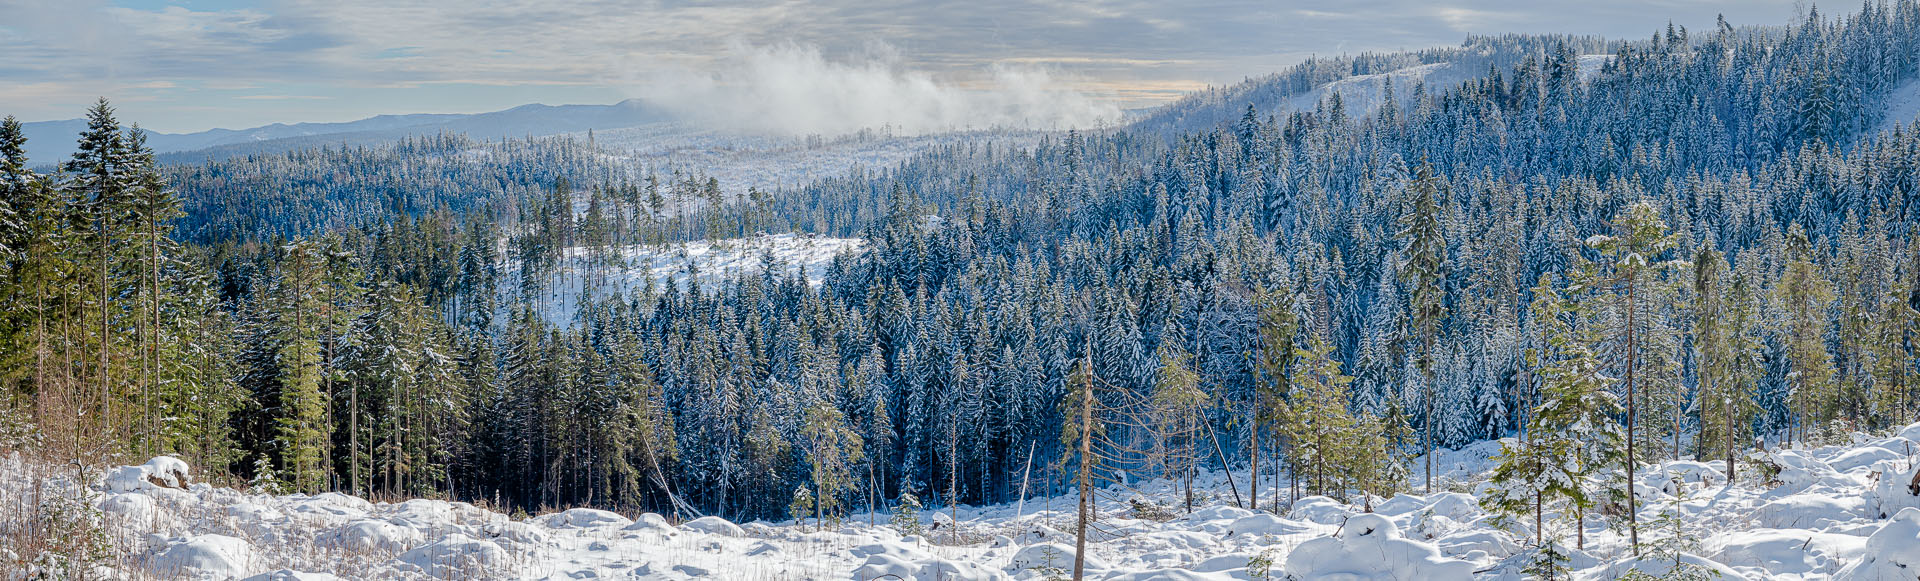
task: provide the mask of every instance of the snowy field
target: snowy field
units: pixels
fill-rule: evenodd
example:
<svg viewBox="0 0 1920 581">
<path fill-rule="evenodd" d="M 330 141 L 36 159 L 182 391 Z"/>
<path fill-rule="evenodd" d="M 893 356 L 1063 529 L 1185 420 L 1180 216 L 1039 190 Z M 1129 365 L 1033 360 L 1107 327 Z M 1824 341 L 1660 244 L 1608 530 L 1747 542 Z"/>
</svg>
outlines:
<svg viewBox="0 0 1920 581">
<path fill-rule="evenodd" d="M 671 282 L 684 288 L 689 279 L 708 287 L 730 278 L 762 272 L 770 263 L 783 275 L 798 272 L 817 285 L 833 259 L 842 253 L 858 252 L 864 245 L 864 240 L 856 238 L 830 238 L 801 233 L 786 233 L 745 238 L 653 245 L 634 245 L 617 248 L 608 262 L 598 262 L 585 247 L 567 248 L 545 303 L 544 314 L 551 323 L 564 324 L 575 316 L 580 298 L 590 290 L 594 296 L 627 295 L 644 287 L 649 276 L 657 286 Z M 502 290 L 510 296 L 519 291 L 509 285 Z M 517 263 L 509 263 L 509 269 L 517 270 Z M 506 280 L 518 281 L 517 273 Z"/>
<path fill-rule="evenodd" d="M 675 524 L 653 513 L 631 518 L 606 511 L 579 509 L 518 519 L 463 503 L 432 500 L 378 503 L 340 494 L 268 495 L 189 482 L 189 466 L 167 457 L 89 478 L 81 488 L 71 472 L 25 463 L 16 456 L 0 459 L 0 507 L 33 507 L 36 492 L 55 498 L 83 498 L 114 550 L 97 572 L 102 578 L 252 580 L 398 579 L 1043 579 L 1061 577 L 1072 565 L 1072 496 L 1029 499 L 1022 505 L 925 509 L 914 521 L 925 533 L 904 535 L 884 515 L 856 514 L 823 532 L 791 523 L 731 523 L 711 516 Z M 1322 497 L 1305 497 L 1279 516 L 1236 508 L 1218 473 L 1201 477 L 1203 507 L 1187 515 L 1174 504 L 1181 495 L 1165 481 L 1102 490 L 1088 560 L 1091 579 L 1518 579 L 1531 556 L 1521 524 L 1500 525 L 1464 492 L 1482 485 L 1496 442 L 1437 456 L 1448 492 L 1376 500 L 1374 514 Z M 1643 523 L 1665 520 L 1679 527 L 1642 525 L 1648 557 L 1630 559 L 1621 532 L 1590 518 L 1585 551 L 1567 550 L 1576 579 L 1612 579 L 1636 568 L 1659 576 L 1677 559 L 1725 579 L 1914 580 L 1920 570 L 1920 499 L 1907 490 L 1920 442 L 1920 423 L 1890 436 L 1855 435 L 1847 445 L 1768 452 L 1760 457 L 1780 470 L 1769 482 L 1746 476 L 1729 486 L 1716 463 L 1668 462 L 1645 472 Z M 1129 507 L 1137 500 L 1161 504 L 1167 514 L 1147 516 Z M 31 578 L 28 570 L 8 573 L 7 579 Z"/>
</svg>

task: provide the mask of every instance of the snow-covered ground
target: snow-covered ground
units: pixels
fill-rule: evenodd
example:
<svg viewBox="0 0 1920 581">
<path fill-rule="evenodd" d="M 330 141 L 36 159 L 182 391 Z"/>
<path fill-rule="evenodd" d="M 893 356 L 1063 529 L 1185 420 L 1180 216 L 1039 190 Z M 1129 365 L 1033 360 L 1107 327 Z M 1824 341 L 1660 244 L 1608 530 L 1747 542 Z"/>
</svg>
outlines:
<svg viewBox="0 0 1920 581">
<path fill-rule="evenodd" d="M 1470 80 L 1482 77 L 1486 71 L 1452 63 L 1433 63 L 1403 68 L 1385 73 L 1354 76 L 1323 84 L 1288 98 L 1286 105 L 1290 111 L 1312 111 L 1331 94 L 1339 94 L 1349 115 L 1371 114 L 1385 103 L 1387 81 L 1391 81 L 1396 102 L 1406 107 L 1411 101 L 1415 86 L 1424 83 L 1429 92 L 1450 90 Z M 1584 83 L 1590 81 L 1598 75 L 1601 68 L 1612 59 L 1612 54 L 1578 55 L 1578 80 Z"/>
<path fill-rule="evenodd" d="M 1920 79 L 1908 81 L 1897 87 L 1887 96 L 1885 106 L 1885 117 L 1870 135 L 1889 131 L 1898 126 L 1912 127 L 1920 122 Z"/>
<path fill-rule="evenodd" d="M 577 312 L 579 300 L 589 289 L 594 296 L 627 295 L 644 287 L 649 276 L 658 286 L 672 282 L 684 286 L 689 278 L 710 288 L 716 283 L 745 274 L 759 273 L 770 263 L 782 274 L 802 272 L 812 284 L 818 284 L 831 261 L 841 253 L 856 252 L 864 246 L 864 240 L 856 238 L 831 238 L 799 233 L 659 245 L 634 245 L 617 248 L 606 262 L 599 261 L 587 248 L 575 247 L 566 250 L 547 300 L 544 314 L 550 322 L 563 323 L 572 319 Z M 516 293 L 518 289 L 508 288 L 502 292 Z"/>
<path fill-rule="evenodd" d="M 107 577 L 268 580 L 509 578 L 520 579 L 1042 579 L 1059 577 L 1072 567 L 1071 496 L 1029 499 L 1022 505 L 928 509 L 919 514 L 923 535 L 903 535 L 882 515 L 856 514 L 818 533 L 810 523 L 730 523 L 710 516 L 676 524 L 652 513 L 635 518 L 583 508 L 519 519 L 463 503 L 432 500 L 378 503 L 340 494 L 269 495 L 183 482 L 187 466 L 167 457 L 91 478 L 84 490 L 69 475 L 13 458 L 0 459 L 0 506 L 18 507 L 37 490 L 85 498 L 118 554 L 97 572 Z M 1523 524 L 1500 525 L 1465 493 L 1483 485 L 1493 441 L 1436 456 L 1447 492 L 1376 499 L 1373 513 L 1323 497 L 1302 498 L 1281 516 L 1237 508 L 1217 472 L 1200 477 L 1200 509 L 1187 514 L 1177 507 L 1178 489 L 1161 480 L 1099 493 L 1099 520 L 1088 551 L 1089 579 L 1519 579 L 1530 554 Z M 1762 456 L 1780 470 L 1771 480 L 1744 476 L 1729 486 L 1716 462 L 1671 461 L 1645 470 L 1642 520 L 1680 522 L 1677 538 L 1669 526 L 1642 525 L 1648 557 L 1630 558 L 1620 531 L 1590 518 L 1586 551 L 1567 550 L 1577 579 L 1611 579 L 1637 569 L 1659 576 L 1676 560 L 1727 579 L 1915 579 L 1920 569 L 1920 499 L 1907 491 L 1920 443 L 1920 423 L 1890 436 L 1855 435 L 1846 445 L 1776 451 Z M 1161 502 L 1168 515 L 1137 519 L 1128 501 Z M 0 563 L 20 563 L 18 556 L 0 553 Z"/>
</svg>

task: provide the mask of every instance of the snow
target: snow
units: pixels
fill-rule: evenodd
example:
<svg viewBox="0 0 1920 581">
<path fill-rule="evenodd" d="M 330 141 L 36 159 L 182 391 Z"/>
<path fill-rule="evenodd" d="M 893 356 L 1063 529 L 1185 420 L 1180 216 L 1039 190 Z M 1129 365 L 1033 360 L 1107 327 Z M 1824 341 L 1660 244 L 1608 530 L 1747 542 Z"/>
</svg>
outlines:
<svg viewBox="0 0 1920 581">
<path fill-rule="evenodd" d="M 1884 526 L 1867 539 L 1864 553 L 1861 560 L 1846 567 L 1835 578 L 1843 580 L 1866 581 L 1906 581 L 1920 576 L 1920 539 L 1920 508 L 1906 508 L 1897 514 Z"/>
<path fill-rule="evenodd" d="M 165 461 L 112 470 L 80 489 L 125 557 L 112 566 L 131 575 L 200 580 L 324 581 L 334 579 L 508 578 L 515 579 L 638 578 L 844 579 L 855 578 L 1032 580 L 1066 575 L 1073 562 L 1073 494 L 1032 497 L 1022 505 L 928 507 L 922 524 L 941 523 L 926 536 L 903 535 L 887 525 L 890 514 L 853 514 L 821 531 L 813 521 L 735 523 L 712 515 L 677 523 L 664 516 L 575 508 L 517 519 L 465 503 L 426 499 L 376 503 L 339 493 L 271 495 L 198 484 L 182 489 L 157 486 L 146 475 L 186 472 Z M 1299 579 L 1516 579 L 1533 554 L 1531 522 L 1512 523 L 1483 511 L 1469 491 L 1484 486 L 1497 442 L 1435 452 L 1436 492 L 1376 498 L 1373 511 L 1321 495 L 1301 498 L 1279 514 L 1236 507 L 1222 472 L 1203 471 L 1195 479 L 1197 503 L 1191 514 L 1182 510 L 1183 491 L 1169 481 L 1136 479 L 1100 491 L 1094 506 L 1101 517 L 1087 544 L 1088 579 L 1258 580 L 1249 567 Z M 1719 461 L 1675 460 L 1641 467 L 1643 557 L 1632 557 L 1622 528 L 1589 513 L 1583 550 L 1565 547 L 1575 579 L 1610 579 L 1633 570 L 1659 575 L 1679 562 L 1732 579 L 1912 579 L 1920 567 L 1920 499 L 1905 490 L 1917 464 L 1908 435 L 1920 435 L 1920 424 L 1888 437 L 1859 436 L 1842 445 L 1763 451 L 1758 456 L 1782 468 L 1777 480 L 1764 482 L 1756 466 L 1745 462 L 1731 485 Z M 0 458 L 0 503 L 36 480 L 18 458 Z M 1132 498 L 1174 506 L 1175 517 L 1164 521 L 1129 518 Z M 1550 510 L 1545 518 L 1560 543 L 1573 544 L 1570 517 Z M 1262 500 L 1285 496 L 1288 480 L 1260 482 Z M 1675 510 L 1687 539 L 1652 524 Z M 1234 475 L 1244 497 L 1245 473 Z"/>
<path fill-rule="evenodd" d="M 732 523 L 718 517 L 707 516 L 694 519 L 681 526 L 690 531 L 715 535 L 734 537 L 739 537 L 745 534 L 742 528 Z"/>
<path fill-rule="evenodd" d="M 1875 134 L 1889 131 L 1898 126 L 1912 127 L 1920 122 L 1920 79 L 1907 81 L 1894 89 L 1885 97 L 1884 116 L 1878 126 L 1869 134 Z"/>
<path fill-rule="evenodd" d="M 535 519 L 538 524 L 550 528 L 588 528 L 606 526 L 615 526 L 624 527 L 633 523 L 634 521 L 611 511 L 583 508 L 574 508 Z"/>
<path fill-rule="evenodd" d="M 151 490 L 157 488 L 185 489 L 190 484 L 189 467 L 184 461 L 171 457 L 163 456 L 153 458 L 143 465 L 119 467 L 106 476 L 106 486 L 111 490 L 119 492 L 131 492 Z"/>
<path fill-rule="evenodd" d="M 1817 578 L 1832 575 L 1845 563 L 1858 561 L 1867 539 L 1849 535 L 1812 531 L 1763 528 L 1746 531 L 1731 531 L 1706 540 L 1707 556 L 1753 577 Z"/>
<path fill-rule="evenodd" d="M 150 573 L 162 576 L 183 576 L 194 578 L 227 579 L 244 575 L 254 558 L 254 548 L 246 541 L 235 537 L 213 534 L 205 534 L 169 540 L 167 546 L 149 561 L 147 568 Z"/>
<path fill-rule="evenodd" d="M 458 533 L 454 533 L 439 541 L 401 554 L 398 560 L 416 567 L 431 577 L 443 578 L 456 577 L 479 577 L 506 565 L 509 558 L 506 550 L 494 542 L 474 538 Z"/>
<path fill-rule="evenodd" d="M 690 281 L 709 287 L 729 278 L 761 273 L 770 263 L 781 277 L 796 272 L 804 274 L 809 284 L 820 284 L 828 266 L 837 255 L 859 251 L 865 244 L 864 239 L 822 237 L 809 234 L 784 233 L 743 238 L 656 245 L 633 245 L 614 248 L 611 264 L 597 263 L 588 248 L 576 247 L 565 249 L 544 315 L 549 322 L 563 324 L 575 318 L 581 298 L 589 289 L 594 297 L 627 296 L 644 288 L 650 276 L 658 289 L 669 282 L 685 286 Z M 520 291 L 512 285 L 503 285 L 502 292 L 512 296 Z M 518 281 L 517 273 L 505 280 Z M 508 267 L 517 272 L 517 262 Z"/>
<path fill-rule="evenodd" d="M 1385 516 L 1374 514 L 1360 514 L 1348 519 L 1335 536 L 1319 538 L 1305 542 L 1287 556 L 1285 574 L 1298 579 L 1322 579 L 1343 581 L 1462 580 L 1472 579 L 1473 563 L 1445 558 L 1434 545 L 1402 539 L 1395 524 Z"/>
</svg>

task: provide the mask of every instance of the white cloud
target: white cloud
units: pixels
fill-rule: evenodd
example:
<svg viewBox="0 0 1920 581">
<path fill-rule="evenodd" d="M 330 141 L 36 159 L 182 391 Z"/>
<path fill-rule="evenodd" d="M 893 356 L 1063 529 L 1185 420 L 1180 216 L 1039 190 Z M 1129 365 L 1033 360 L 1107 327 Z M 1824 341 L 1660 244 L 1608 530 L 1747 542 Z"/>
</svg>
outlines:
<svg viewBox="0 0 1920 581">
<path fill-rule="evenodd" d="M 963 128 L 1012 127 L 1035 128 L 1087 128 L 1119 119 L 1118 108 L 1059 81 L 1044 69 L 1025 66 L 992 66 L 979 81 L 969 83 L 939 79 L 930 73 L 909 68 L 894 50 L 883 47 L 869 49 L 865 55 L 842 60 L 828 60 L 817 47 L 793 44 L 759 47 L 737 45 L 710 69 L 639 73 L 631 89 L 634 95 L 700 123 L 729 129 L 794 134 L 842 134 L 868 128 L 890 127 L 897 133 L 916 134 Z"/>
</svg>

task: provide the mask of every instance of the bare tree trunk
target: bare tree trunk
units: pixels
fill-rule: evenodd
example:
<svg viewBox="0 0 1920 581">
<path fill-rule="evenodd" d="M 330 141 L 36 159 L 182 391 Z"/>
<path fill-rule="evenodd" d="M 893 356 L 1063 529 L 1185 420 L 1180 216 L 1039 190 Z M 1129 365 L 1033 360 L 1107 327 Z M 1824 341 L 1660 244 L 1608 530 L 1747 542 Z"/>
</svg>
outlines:
<svg viewBox="0 0 1920 581">
<path fill-rule="evenodd" d="M 1626 322 L 1626 339 L 1627 363 L 1625 373 L 1627 388 L 1627 420 L 1626 424 L 1627 440 L 1626 461 L 1627 491 L 1627 508 L 1629 520 L 1630 546 L 1632 554 L 1637 557 L 1640 553 L 1638 539 L 1637 512 L 1637 501 L 1635 488 L 1636 454 L 1635 429 L 1637 409 L 1636 380 L 1637 351 L 1636 302 L 1637 287 L 1630 282 L 1627 289 Z"/>
<path fill-rule="evenodd" d="M 1431 361 L 1432 341 L 1430 337 L 1423 339 L 1423 347 L 1425 354 L 1422 363 L 1424 379 L 1423 394 L 1425 412 L 1423 426 L 1423 441 L 1425 472 L 1424 494 L 1432 495 L 1433 468 L 1433 455 L 1432 432 L 1434 422 L 1433 409 L 1434 392 L 1433 385 L 1434 380 Z"/>
<path fill-rule="evenodd" d="M 1090 519 L 1091 473 L 1091 464 L 1092 384 L 1090 380 L 1082 384 L 1082 402 L 1079 450 L 1081 461 L 1077 477 L 1079 493 L 1074 564 L 1072 577 L 1074 581 L 1081 581 L 1084 577 L 1087 526 Z M 1088 373 L 1091 374 L 1091 361 L 1089 357 Z"/>
</svg>

